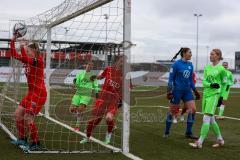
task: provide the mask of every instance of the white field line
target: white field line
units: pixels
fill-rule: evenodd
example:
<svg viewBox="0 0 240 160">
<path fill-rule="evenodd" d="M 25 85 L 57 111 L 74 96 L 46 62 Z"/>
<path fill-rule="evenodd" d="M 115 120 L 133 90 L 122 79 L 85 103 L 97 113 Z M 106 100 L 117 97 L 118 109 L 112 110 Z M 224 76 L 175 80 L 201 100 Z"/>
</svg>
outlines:
<svg viewBox="0 0 240 160">
<path fill-rule="evenodd" d="M 134 160 L 142 160 L 142 159 L 130 153 L 123 153 L 121 149 L 110 145 L 106 145 L 101 141 L 93 137 L 91 137 L 90 140 L 99 144 L 114 151 L 115 152 L 120 152 L 126 156 L 127 157 Z M 48 117 L 44 116 L 45 118 L 62 126 L 84 137 L 86 137 L 86 134 L 82 132 L 77 132 L 71 127 L 70 126 L 56 120 L 50 117 Z M 4 125 L 0 123 L 1 126 L 5 132 L 9 135 L 11 139 L 16 140 L 16 138 Z M 17 102 L 13 99 L 7 96 L 5 96 L 5 98 L 14 103 L 20 104 Z M 63 152 L 55 151 L 49 152 L 47 150 L 46 153 L 68 153 L 70 152 Z M 28 151 L 28 153 L 35 153 L 34 151 Z M 36 153 L 45 153 L 45 152 L 41 152 L 37 151 Z M 74 152 L 74 151 L 70 153 L 79 153 L 78 151 Z M 45 114 L 40 113 L 38 114 L 42 116 Z M 3 96 L 1 93 L 0 95 Z"/>
<path fill-rule="evenodd" d="M 168 107 L 164 106 L 134 106 L 130 108 L 161 108 L 168 109 Z M 225 116 L 223 117 L 226 119 L 235 120 L 240 121 L 240 118 L 231 117 Z M 195 113 L 203 115 L 203 113 L 201 112 L 197 112 Z"/>
</svg>

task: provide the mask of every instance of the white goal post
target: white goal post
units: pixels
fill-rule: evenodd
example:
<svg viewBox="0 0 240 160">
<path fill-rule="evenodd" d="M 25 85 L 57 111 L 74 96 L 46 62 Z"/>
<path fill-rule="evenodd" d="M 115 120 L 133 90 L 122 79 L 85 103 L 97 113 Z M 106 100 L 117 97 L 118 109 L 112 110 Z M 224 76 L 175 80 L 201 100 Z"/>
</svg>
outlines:
<svg viewBox="0 0 240 160">
<path fill-rule="evenodd" d="M 94 152 L 101 151 L 100 146 L 107 148 L 115 152 L 122 152 L 125 154 L 129 154 L 130 120 L 130 93 L 129 89 L 130 79 L 130 72 L 131 34 L 131 0 L 66 0 L 58 6 L 34 17 L 27 19 L 25 22 L 29 29 L 29 31 L 25 37 L 27 39 L 41 43 L 43 48 L 46 52 L 46 66 L 45 70 L 46 76 L 47 100 L 45 104 L 44 112 L 40 113 L 39 117 L 43 117 L 48 120 L 37 119 L 39 123 L 38 127 L 43 126 L 42 123 L 48 123 L 49 128 L 47 128 L 41 133 L 44 137 L 43 140 L 50 134 L 54 134 L 60 132 L 60 138 L 67 136 L 67 140 L 60 139 L 56 143 L 60 143 L 59 149 L 55 150 L 55 141 L 54 139 L 47 141 L 46 144 L 51 144 L 52 149 L 45 151 L 26 151 L 29 153 L 86 153 L 86 151 Z M 72 133 L 82 137 L 86 136 L 83 131 L 75 131 L 73 127 L 70 124 L 51 116 L 53 113 L 51 109 L 52 103 L 58 100 L 51 100 L 52 86 L 51 82 L 52 66 L 51 60 L 53 50 L 64 52 L 74 52 L 66 50 L 75 49 L 78 44 L 82 52 L 87 52 L 92 54 L 96 51 L 107 55 L 118 54 L 123 54 L 127 60 L 124 64 L 123 73 L 123 103 L 121 119 L 122 126 L 118 127 L 122 130 L 114 135 L 116 142 L 106 145 L 100 140 L 94 136 L 90 139 L 95 143 L 97 147 L 89 147 L 81 146 L 80 151 L 78 151 L 79 145 L 76 141 L 80 140 L 76 135 L 76 140 L 70 139 L 73 138 Z M 1 126 L 12 139 L 16 139 L 16 130 L 14 126 L 14 122 L 8 117 L 5 116 L 13 113 L 13 109 L 9 110 L 4 106 L 8 103 L 15 106 L 19 101 L 21 96 L 13 92 L 9 93 L 5 93 L 9 85 L 13 85 L 12 82 L 17 83 L 22 88 L 22 79 L 14 80 L 12 76 L 7 78 L 1 93 L 0 120 Z M 70 145 L 71 144 L 77 145 L 72 149 L 74 150 L 62 149 L 64 148 L 62 143 Z M 53 123 L 61 126 L 60 131 L 49 131 L 52 126 L 57 128 Z M 18 76 L 21 76 L 22 70 L 22 66 L 12 67 L 15 68 L 20 68 L 18 72 Z M 106 127 L 102 125 L 99 129 L 99 137 L 102 137 L 102 128 Z M 64 97 L 66 93 L 61 93 L 61 95 L 54 99 L 61 99 L 60 96 Z M 86 45 L 91 45 L 90 49 L 84 50 Z M 53 45 L 53 41 L 59 44 L 58 48 Z M 105 50 L 109 45 L 114 46 L 115 47 Z M 98 45 L 98 50 L 94 50 L 95 45 Z M 107 13 L 109 17 L 103 18 Z M 78 51 L 74 51 L 76 55 Z M 20 94 L 24 92 L 25 91 L 21 91 Z M 65 38 L 63 43 L 63 37 Z M 17 100 L 13 98 L 15 96 Z"/>
</svg>

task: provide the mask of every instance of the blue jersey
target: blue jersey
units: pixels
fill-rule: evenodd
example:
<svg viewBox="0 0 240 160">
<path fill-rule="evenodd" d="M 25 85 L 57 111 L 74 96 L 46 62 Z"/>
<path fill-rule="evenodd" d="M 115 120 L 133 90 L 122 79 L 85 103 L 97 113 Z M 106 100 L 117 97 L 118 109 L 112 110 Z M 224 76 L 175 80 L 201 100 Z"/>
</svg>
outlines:
<svg viewBox="0 0 240 160">
<path fill-rule="evenodd" d="M 168 87 L 172 90 L 188 90 L 195 89 L 195 85 L 193 79 L 193 66 L 191 62 L 180 59 L 181 60 L 177 60 L 172 66 L 170 70 L 170 73 L 168 83 Z"/>
</svg>

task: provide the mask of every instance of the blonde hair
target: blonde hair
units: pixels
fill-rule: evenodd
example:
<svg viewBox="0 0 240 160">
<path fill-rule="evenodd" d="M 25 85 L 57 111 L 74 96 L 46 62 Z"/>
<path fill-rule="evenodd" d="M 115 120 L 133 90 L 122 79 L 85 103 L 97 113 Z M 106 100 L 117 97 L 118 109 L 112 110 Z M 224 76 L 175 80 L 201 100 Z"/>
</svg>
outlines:
<svg viewBox="0 0 240 160">
<path fill-rule="evenodd" d="M 211 50 L 213 51 L 219 56 L 219 60 L 223 60 L 222 53 L 223 52 L 219 49 L 215 49 Z"/>
<path fill-rule="evenodd" d="M 36 56 L 39 56 L 41 52 L 40 53 L 40 48 L 38 43 L 34 42 L 32 43 L 31 43 L 27 46 L 30 48 L 34 50 L 35 50 Z"/>
</svg>

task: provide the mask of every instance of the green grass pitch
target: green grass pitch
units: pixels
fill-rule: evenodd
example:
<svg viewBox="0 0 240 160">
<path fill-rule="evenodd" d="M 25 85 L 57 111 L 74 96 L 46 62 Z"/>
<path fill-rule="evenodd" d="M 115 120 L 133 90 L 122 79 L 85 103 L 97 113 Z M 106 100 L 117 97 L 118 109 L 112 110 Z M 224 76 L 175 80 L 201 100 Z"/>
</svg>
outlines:
<svg viewBox="0 0 240 160">
<path fill-rule="evenodd" d="M 131 108 L 130 152 L 144 159 L 155 160 L 159 159 L 164 160 L 171 160 L 175 159 L 188 160 L 215 160 L 223 160 L 228 159 L 235 160 L 239 159 L 240 155 L 239 148 L 240 150 L 240 120 L 236 120 L 226 119 L 222 121 L 218 121 L 226 145 L 222 148 L 214 149 L 210 146 L 216 141 L 211 129 L 210 130 L 208 137 L 202 149 L 198 150 L 189 148 L 188 143 L 192 141 L 184 138 L 185 127 L 186 127 L 185 123 L 180 121 L 176 124 L 173 124 L 170 137 L 166 139 L 162 137 L 165 125 L 165 117 L 167 109 L 159 107 L 168 105 L 165 94 L 166 88 L 164 87 L 137 87 L 132 91 L 131 96 L 132 103 Z M 106 159 L 104 160 L 117 159 L 115 160 L 124 159 L 129 159 L 119 153 L 115 154 L 107 153 L 81 154 L 25 154 L 14 145 L 10 144 L 10 140 L 4 132 L 0 129 L 0 151 L 1 159 L 5 160 L 20 159 L 38 160 L 43 159 L 49 160 L 53 159 L 64 160 L 66 159 L 71 160 L 82 159 L 91 160 L 89 159 L 97 160 Z M 240 89 L 232 89 L 225 111 L 225 116 L 232 117 L 240 119 L 240 99 Z M 202 115 L 197 114 L 196 122 L 194 126 L 194 133 L 199 136 L 200 129 L 202 122 Z M 72 90 L 61 90 L 51 91 L 53 97 L 53 101 L 59 101 L 56 94 L 67 93 L 71 96 Z M 197 101 L 197 108 L 199 112 L 201 109 L 201 101 Z M 122 119 L 120 115 L 118 119 Z M 64 98 L 70 98 L 70 96 Z M 80 139 L 82 137 L 76 137 Z M 118 142 L 120 146 L 120 142 Z"/>
</svg>

